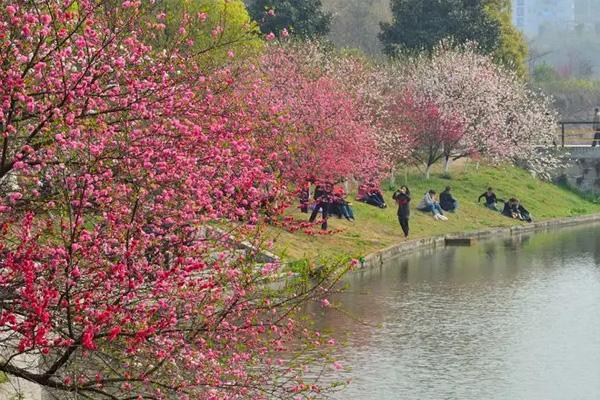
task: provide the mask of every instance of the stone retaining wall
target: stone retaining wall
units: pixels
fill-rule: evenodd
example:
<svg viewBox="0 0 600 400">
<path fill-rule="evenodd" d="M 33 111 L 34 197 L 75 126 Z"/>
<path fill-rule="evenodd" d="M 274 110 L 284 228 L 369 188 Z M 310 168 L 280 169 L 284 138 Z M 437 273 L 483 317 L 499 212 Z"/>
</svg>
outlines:
<svg viewBox="0 0 600 400">
<path fill-rule="evenodd" d="M 570 226 L 588 224 L 600 222 L 600 214 L 595 214 L 586 216 L 563 218 L 537 222 L 524 225 L 517 225 L 509 227 L 501 227 L 469 232 L 448 234 L 421 239 L 411 240 L 394 245 L 366 256 L 362 262 L 362 268 L 376 267 L 380 267 L 390 260 L 425 248 L 442 248 L 446 246 L 446 239 L 479 239 L 502 236 L 511 236 L 518 235 L 523 233 L 543 231 L 565 226 Z"/>
<path fill-rule="evenodd" d="M 600 194 L 600 151 L 598 148 L 586 147 L 573 147 L 567 149 L 569 161 L 564 163 L 558 170 L 551 173 L 557 181 L 566 183 L 570 186 L 580 191 L 588 193 Z"/>
</svg>

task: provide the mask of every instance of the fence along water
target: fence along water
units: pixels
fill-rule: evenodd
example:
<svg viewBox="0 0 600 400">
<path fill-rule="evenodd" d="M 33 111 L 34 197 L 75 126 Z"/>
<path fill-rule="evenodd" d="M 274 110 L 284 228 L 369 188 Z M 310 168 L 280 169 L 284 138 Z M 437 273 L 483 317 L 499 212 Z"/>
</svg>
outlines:
<svg viewBox="0 0 600 400">
<path fill-rule="evenodd" d="M 594 121 L 559 121 L 558 137 L 554 144 L 556 146 L 560 145 L 562 147 L 588 147 L 592 145 L 595 133 L 594 125 Z"/>
</svg>

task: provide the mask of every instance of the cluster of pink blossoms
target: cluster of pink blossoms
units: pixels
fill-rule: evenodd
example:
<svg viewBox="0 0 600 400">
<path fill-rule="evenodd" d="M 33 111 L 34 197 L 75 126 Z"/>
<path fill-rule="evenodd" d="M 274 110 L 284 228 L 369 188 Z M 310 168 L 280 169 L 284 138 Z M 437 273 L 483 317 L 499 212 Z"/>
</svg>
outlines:
<svg viewBox="0 0 600 400">
<path fill-rule="evenodd" d="M 278 272 L 278 263 L 256 268 L 258 250 L 241 250 L 224 227 L 239 226 L 251 231 L 265 218 L 276 219 L 288 203 L 297 179 L 322 172 L 334 180 L 357 172 L 371 145 L 368 129 L 352 116 L 353 104 L 326 79 L 310 79 L 281 54 L 266 55 L 274 59 L 240 75 L 233 69 L 209 70 L 188 52 L 179 52 L 191 44 L 183 24 L 167 50 L 156 47 L 156 35 L 169 34 L 168 28 L 149 33 L 144 28 L 156 27 L 169 19 L 143 2 L 126 1 L 116 9 L 99 0 L 40 2 L 9 1 L 0 8 L 0 132 L 0 352 L 5 356 L 0 371 L 60 391 L 76 392 L 99 398 L 153 398 L 208 399 L 286 396 L 299 391 L 317 392 L 321 389 L 302 380 L 306 362 L 291 356 L 309 349 L 319 356 L 321 339 L 292 318 L 304 302 L 323 296 L 331 282 L 325 278 L 313 288 L 300 285 L 278 290 L 264 286 L 264 279 Z M 205 21 L 204 13 L 184 19 L 189 25 Z M 34 368 L 20 362 L 24 357 L 37 360 Z M 273 68 L 265 74 L 256 74 L 262 67 Z M 258 248 L 261 235 L 252 235 Z"/>
</svg>

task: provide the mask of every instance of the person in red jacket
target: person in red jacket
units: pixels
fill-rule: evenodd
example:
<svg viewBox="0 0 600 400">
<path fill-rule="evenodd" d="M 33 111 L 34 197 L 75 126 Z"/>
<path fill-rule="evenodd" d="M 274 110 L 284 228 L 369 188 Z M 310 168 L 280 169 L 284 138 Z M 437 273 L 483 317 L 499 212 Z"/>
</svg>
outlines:
<svg viewBox="0 0 600 400">
<path fill-rule="evenodd" d="M 332 213 L 335 213 L 342 217 L 346 218 L 349 221 L 354 221 L 354 216 L 352 208 L 349 202 L 346 201 L 347 194 L 343 188 L 339 187 L 335 187 L 333 191 L 333 209 Z"/>
<path fill-rule="evenodd" d="M 380 189 L 376 184 L 370 182 L 360 185 L 358 189 L 357 200 L 372 205 L 376 206 L 380 208 L 387 208 L 384 198 Z"/>
</svg>

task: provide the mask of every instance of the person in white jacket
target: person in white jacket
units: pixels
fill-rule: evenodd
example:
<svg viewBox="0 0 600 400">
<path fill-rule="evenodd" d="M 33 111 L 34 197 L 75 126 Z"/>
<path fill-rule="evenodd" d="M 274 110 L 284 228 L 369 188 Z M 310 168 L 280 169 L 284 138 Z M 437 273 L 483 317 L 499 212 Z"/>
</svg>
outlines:
<svg viewBox="0 0 600 400">
<path fill-rule="evenodd" d="M 434 219 L 439 220 L 448 220 L 448 218 L 443 215 L 443 211 L 439 203 L 436 198 L 436 192 L 433 190 L 429 190 L 424 196 L 423 198 L 417 206 L 417 209 L 424 212 L 432 212 Z"/>
</svg>

